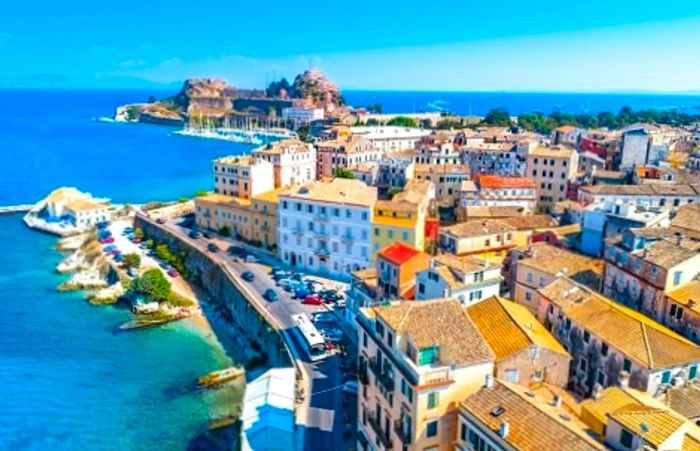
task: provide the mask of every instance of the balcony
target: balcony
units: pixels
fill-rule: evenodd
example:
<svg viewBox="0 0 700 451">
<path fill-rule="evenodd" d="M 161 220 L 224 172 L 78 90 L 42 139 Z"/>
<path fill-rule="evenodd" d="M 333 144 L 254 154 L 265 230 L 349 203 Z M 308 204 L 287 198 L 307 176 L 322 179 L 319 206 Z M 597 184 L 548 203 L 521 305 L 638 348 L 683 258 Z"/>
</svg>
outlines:
<svg viewBox="0 0 700 451">
<path fill-rule="evenodd" d="M 394 388 L 394 376 L 392 372 L 387 371 L 384 369 L 379 368 L 376 358 L 370 358 L 369 367 L 370 369 L 375 376 L 378 384 L 379 384 L 388 392 L 393 392 Z"/>
<path fill-rule="evenodd" d="M 320 256 L 330 256 L 330 252 L 328 248 L 325 246 L 318 246 L 316 250 L 316 254 Z"/>
<path fill-rule="evenodd" d="M 368 369 L 368 364 L 367 360 L 363 357 L 361 357 L 359 367 L 358 373 L 358 377 L 361 383 L 368 386 L 369 382 Z"/>
<path fill-rule="evenodd" d="M 421 385 L 436 385 L 449 384 L 454 382 L 454 377 L 453 379 L 452 373 L 449 368 L 444 368 L 438 370 L 432 371 L 421 375 Z"/>
<path fill-rule="evenodd" d="M 379 422 L 374 413 L 369 413 L 367 417 L 369 423 L 372 429 L 379 439 L 382 444 L 387 450 L 392 448 L 392 442 L 388 432 L 383 430 Z"/>
<path fill-rule="evenodd" d="M 354 241 L 354 236 L 351 234 L 347 234 L 347 233 L 340 237 L 343 242 L 347 242 L 349 243 Z"/>
<path fill-rule="evenodd" d="M 396 434 L 399 438 L 403 444 L 408 445 L 412 443 L 411 438 L 410 422 L 407 428 L 404 428 L 403 420 L 396 420 L 394 424 L 394 430 Z"/>
<path fill-rule="evenodd" d="M 267 232 L 271 230 L 270 226 L 266 223 L 264 223 L 261 225 L 261 229 L 263 232 Z"/>
<path fill-rule="evenodd" d="M 292 228 L 291 232 L 296 235 L 303 235 L 304 233 L 304 232 L 303 228 L 299 227 L 295 227 L 293 228 Z"/>
</svg>

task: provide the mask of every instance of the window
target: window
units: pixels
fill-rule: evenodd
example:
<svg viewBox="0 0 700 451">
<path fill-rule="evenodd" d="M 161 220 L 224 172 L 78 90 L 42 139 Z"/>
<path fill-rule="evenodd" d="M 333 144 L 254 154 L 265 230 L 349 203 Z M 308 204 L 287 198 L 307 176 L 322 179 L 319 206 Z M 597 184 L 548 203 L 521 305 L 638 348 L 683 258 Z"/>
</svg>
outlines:
<svg viewBox="0 0 700 451">
<path fill-rule="evenodd" d="M 531 301 L 532 299 L 531 291 L 530 293 L 529 291 L 525 293 L 525 298 L 527 301 Z"/>
<path fill-rule="evenodd" d="M 467 428 L 465 423 L 461 423 L 460 432 L 460 437 L 461 441 L 465 442 L 467 437 Z"/>
<path fill-rule="evenodd" d="M 683 274 L 682 271 L 675 271 L 674 273 L 674 277 L 673 281 L 674 285 L 678 285 L 681 283 L 682 275 Z"/>
<path fill-rule="evenodd" d="M 624 359 L 623 366 L 623 370 L 627 372 L 630 372 L 631 368 L 631 361 L 627 359 Z"/>
<path fill-rule="evenodd" d="M 366 212 L 362 212 L 362 219 L 363 221 L 367 221 L 368 217 L 368 213 Z"/>
<path fill-rule="evenodd" d="M 527 281 L 528 283 L 532 283 L 533 281 L 533 277 L 532 273 L 528 273 L 527 276 Z"/>
<path fill-rule="evenodd" d="M 601 353 L 603 356 L 607 356 L 608 355 L 608 351 L 609 349 L 607 344 L 606 343 L 602 343 L 601 348 Z"/>
<path fill-rule="evenodd" d="M 387 332 L 387 342 L 389 346 L 389 347 L 393 347 L 393 335 L 391 332 Z"/>
<path fill-rule="evenodd" d="M 375 324 L 375 330 L 380 337 L 383 337 L 384 335 L 384 328 L 383 324 L 379 321 L 376 321 Z"/>
<path fill-rule="evenodd" d="M 690 366 L 688 376 L 690 380 L 694 379 L 697 377 L 698 369 L 697 365 L 694 365 Z"/>
<path fill-rule="evenodd" d="M 368 346 L 368 337 L 367 333 L 363 332 L 363 346 L 366 347 Z"/>
<path fill-rule="evenodd" d="M 671 375 L 672 377 L 671 371 L 664 371 L 662 374 L 661 383 L 664 384 L 669 384 L 671 381 Z"/>
<path fill-rule="evenodd" d="M 596 379 L 598 384 L 599 384 L 604 387 L 605 386 L 606 376 L 604 372 L 599 370 L 597 372 L 597 377 Z"/>
<path fill-rule="evenodd" d="M 427 408 L 430 409 L 437 407 L 439 399 L 439 393 L 436 391 L 428 394 L 427 401 Z"/>
<path fill-rule="evenodd" d="M 632 448 L 633 436 L 630 432 L 625 429 L 621 429 L 620 438 L 620 444 L 623 446 L 627 448 Z"/>
<path fill-rule="evenodd" d="M 519 372 L 516 368 L 511 370 L 507 370 L 506 373 L 506 378 L 508 382 L 514 383 L 518 383 L 519 381 Z"/>
<path fill-rule="evenodd" d="M 587 360 L 585 357 L 581 357 L 580 361 L 579 362 L 579 368 L 582 372 L 586 372 L 587 370 Z"/>
<path fill-rule="evenodd" d="M 425 294 L 425 286 L 422 282 L 418 284 L 418 290 L 419 294 Z"/>
<path fill-rule="evenodd" d="M 431 438 L 429 437 L 434 437 L 437 435 L 438 429 L 438 420 L 433 420 L 435 421 L 432 421 L 427 424 L 426 433 L 426 437 Z"/>
<path fill-rule="evenodd" d="M 433 364 L 437 360 L 438 352 L 438 347 L 430 347 L 428 348 L 424 348 L 419 351 L 418 360 L 417 365 L 424 365 Z"/>
<path fill-rule="evenodd" d="M 584 331 L 583 337 L 583 341 L 586 343 L 589 343 L 590 341 L 590 333 L 588 331 Z"/>
</svg>

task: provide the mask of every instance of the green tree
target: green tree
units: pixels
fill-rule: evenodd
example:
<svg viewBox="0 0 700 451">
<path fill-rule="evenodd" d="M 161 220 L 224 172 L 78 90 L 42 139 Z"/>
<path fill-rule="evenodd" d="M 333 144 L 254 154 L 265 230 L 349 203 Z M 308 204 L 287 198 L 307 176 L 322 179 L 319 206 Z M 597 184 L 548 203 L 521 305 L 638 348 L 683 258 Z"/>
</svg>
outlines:
<svg viewBox="0 0 700 451">
<path fill-rule="evenodd" d="M 386 125 L 393 126 L 410 127 L 414 128 L 418 128 L 418 123 L 414 118 L 403 116 L 396 116 L 388 121 Z"/>
<path fill-rule="evenodd" d="M 509 113 L 504 109 L 500 108 L 496 108 L 489 111 L 486 115 L 482 121 L 482 123 L 486 125 L 499 126 L 507 127 L 511 125 L 511 121 Z"/>
<path fill-rule="evenodd" d="M 230 228 L 226 225 L 224 225 L 219 229 L 218 233 L 223 237 L 229 237 L 231 236 L 231 232 Z"/>
<path fill-rule="evenodd" d="M 432 123 L 430 119 L 421 119 L 420 123 L 420 127 L 424 129 L 431 129 L 433 128 Z"/>
<path fill-rule="evenodd" d="M 151 95 L 148 99 L 148 103 L 153 103 L 157 102 L 157 100 L 155 96 Z"/>
<path fill-rule="evenodd" d="M 368 105 L 367 108 L 366 108 L 368 112 L 376 114 L 382 114 L 383 112 L 383 108 L 382 104 L 378 103 L 374 103 L 376 104 Z"/>
<path fill-rule="evenodd" d="M 128 289 L 132 293 L 143 296 L 150 300 L 157 302 L 167 302 L 170 297 L 171 287 L 170 283 L 159 269 L 154 268 L 146 271 L 140 276 L 133 278 Z"/>
<path fill-rule="evenodd" d="M 366 122 L 366 124 L 364 125 L 371 126 L 377 126 L 381 125 L 381 122 L 378 120 L 374 118 L 369 118 Z"/>
<path fill-rule="evenodd" d="M 135 106 L 128 106 L 125 111 L 127 120 L 130 121 L 137 121 L 140 115 L 138 108 Z"/>
<path fill-rule="evenodd" d="M 353 179 L 355 178 L 354 174 L 349 170 L 344 168 L 335 168 L 333 172 L 334 176 L 338 178 Z"/>
<path fill-rule="evenodd" d="M 135 228 L 133 233 L 135 238 L 141 238 L 141 240 L 144 236 L 144 232 L 142 228 L 138 227 L 136 228 Z"/>
<path fill-rule="evenodd" d="M 300 140 L 304 142 L 311 142 L 311 129 L 309 124 L 307 124 L 300 126 L 297 130 L 297 134 Z"/>
<path fill-rule="evenodd" d="M 200 190 L 195 192 L 195 197 L 204 197 L 208 195 L 209 195 L 209 193 L 208 191 Z"/>
<path fill-rule="evenodd" d="M 141 264 L 141 256 L 137 253 L 128 253 L 130 254 L 126 254 L 123 261 L 124 265 L 128 268 L 139 268 Z"/>
<path fill-rule="evenodd" d="M 399 187 L 392 187 L 387 191 L 387 195 L 390 200 L 393 199 L 394 196 L 402 191 L 403 190 Z"/>
</svg>

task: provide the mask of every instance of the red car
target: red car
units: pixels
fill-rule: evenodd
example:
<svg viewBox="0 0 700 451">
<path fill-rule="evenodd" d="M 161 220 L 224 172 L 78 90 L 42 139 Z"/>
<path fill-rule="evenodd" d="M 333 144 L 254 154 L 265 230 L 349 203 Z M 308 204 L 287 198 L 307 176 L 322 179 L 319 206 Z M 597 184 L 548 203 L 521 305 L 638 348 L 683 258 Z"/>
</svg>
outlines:
<svg viewBox="0 0 700 451">
<path fill-rule="evenodd" d="M 323 301 L 318 295 L 314 294 L 306 296 L 306 297 L 302 302 L 303 304 L 314 305 L 323 305 Z"/>
<path fill-rule="evenodd" d="M 133 239 L 133 243 L 138 244 L 140 244 L 142 241 L 142 239 L 138 237 L 136 237 Z"/>
</svg>

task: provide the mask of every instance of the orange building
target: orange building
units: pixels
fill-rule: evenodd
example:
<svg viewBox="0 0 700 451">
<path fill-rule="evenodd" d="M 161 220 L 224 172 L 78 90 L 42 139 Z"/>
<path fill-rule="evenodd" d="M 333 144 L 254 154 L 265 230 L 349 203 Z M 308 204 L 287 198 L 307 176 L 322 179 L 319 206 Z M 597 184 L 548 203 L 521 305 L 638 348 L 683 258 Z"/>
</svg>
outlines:
<svg viewBox="0 0 700 451">
<path fill-rule="evenodd" d="M 431 255 L 399 242 L 396 242 L 380 250 L 377 256 L 378 284 L 378 294 L 381 300 L 398 299 L 413 299 L 415 294 L 415 277 L 417 272 L 427 269 L 430 264 Z"/>
</svg>

